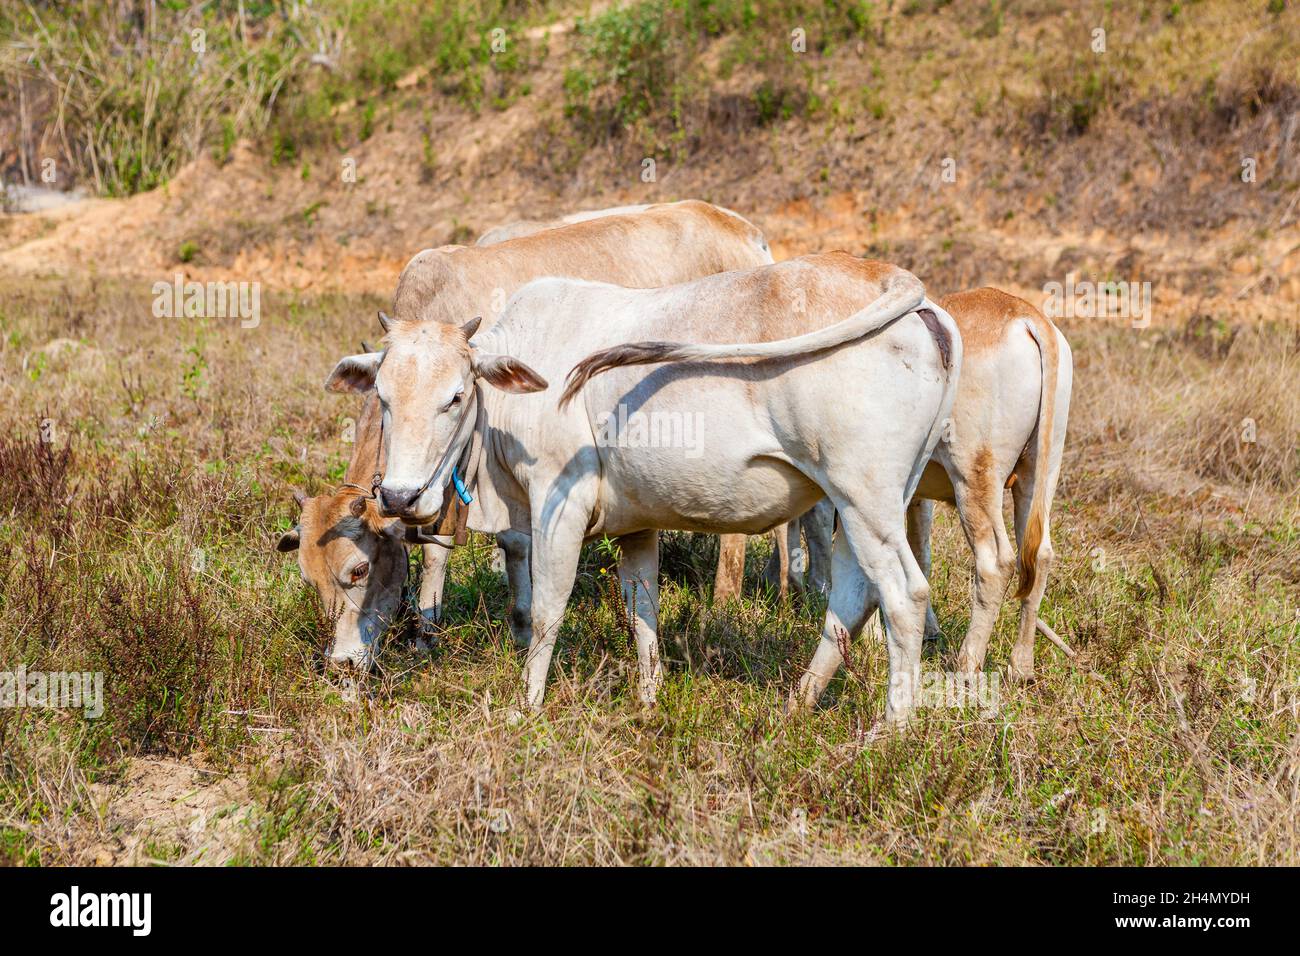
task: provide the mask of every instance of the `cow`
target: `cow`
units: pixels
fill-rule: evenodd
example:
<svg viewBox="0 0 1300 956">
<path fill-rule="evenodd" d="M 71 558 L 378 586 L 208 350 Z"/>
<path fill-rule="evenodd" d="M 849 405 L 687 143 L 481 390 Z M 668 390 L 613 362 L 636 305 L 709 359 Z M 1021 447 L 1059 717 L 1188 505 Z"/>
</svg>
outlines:
<svg viewBox="0 0 1300 956">
<path fill-rule="evenodd" d="M 1018 571 L 1019 628 L 1007 671 L 1012 680 L 1030 679 L 1034 672 L 1034 638 L 1040 606 L 1054 554 L 1050 536 L 1050 510 L 1060 472 L 1072 386 L 1072 354 L 1062 333 L 1029 302 L 995 289 L 983 288 L 945 296 L 940 303 L 954 318 L 965 342 L 965 360 L 951 425 L 924 472 L 908 514 L 908 534 L 923 570 L 930 575 L 929 538 L 935 500 L 953 503 L 975 559 L 974 591 L 969 625 L 955 664 L 959 672 L 971 674 L 982 670 L 989 641 L 1011 574 Z M 1009 542 L 1002 514 L 1004 488 L 1012 489 L 1016 548 Z M 927 610 L 927 632 L 937 635 L 938 628 L 931 608 Z"/>
<path fill-rule="evenodd" d="M 400 274 L 390 319 L 381 312 L 381 323 L 402 327 L 441 326 L 455 330 L 466 315 L 482 316 L 484 332 L 491 328 L 511 294 L 532 279 L 551 275 L 607 281 L 637 287 L 670 285 L 716 272 L 772 263 L 770 248 L 759 229 L 739 215 L 704 202 L 689 200 L 623 214 L 596 218 L 484 247 L 453 246 L 424 250 L 413 257 Z M 383 471 L 378 434 L 383 415 L 373 395 L 363 406 L 353 458 L 345 483 L 329 494 L 299 501 L 302 511 L 298 525 L 278 540 L 279 551 L 297 550 L 300 572 L 337 616 L 328 657 L 334 663 L 371 667 L 378 642 L 397 610 L 407 563 L 398 559 L 405 529 L 381 513 L 373 498 L 372 475 Z M 425 562 L 420 594 L 420 616 L 429 624 L 440 619 L 445 569 L 452 538 L 446 534 L 418 535 Z M 528 629 L 518 608 L 528 606 L 527 537 L 507 531 L 496 539 L 505 555 L 507 575 L 514 597 L 508 621 L 517 640 L 527 642 Z M 334 390 L 349 390 L 340 380 Z"/>
<path fill-rule="evenodd" d="M 841 662 L 840 639 L 855 635 L 878 603 L 885 613 L 890 665 L 886 720 L 902 721 L 913 709 L 929 586 L 906 541 L 905 510 L 952 406 L 963 349 L 957 327 L 915 276 L 897 267 L 833 252 L 720 274 L 662 289 L 636 289 L 558 278 L 540 279 L 518 290 L 495 328 L 481 334 L 475 318 L 458 328 L 444 323 L 398 322 L 389 326 L 382 351 L 341 358 L 326 388 L 376 391 L 384 410 L 387 469 L 378 495 L 382 512 L 419 528 L 437 521 L 453 473 L 475 476 L 468 525 L 477 531 L 528 535 L 531 557 L 530 631 L 520 711 L 541 708 L 553 649 L 584 541 L 609 536 L 620 548 L 619 575 L 637 645 L 639 698 L 652 705 L 663 677 L 657 648 L 659 529 L 739 534 L 762 533 L 801 514 L 824 495 L 838 507 L 844 532 L 836 540 L 829 606 L 816 655 L 791 697 L 793 707 L 811 706 Z M 630 442 L 630 414 L 647 420 L 696 421 L 706 445 Z"/>
<path fill-rule="evenodd" d="M 928 579 L 931 567 L 930 534 L 935 501 L 953 504 L 976 563 L 971 618 L 956 660 L 957 671 L 970 675 L 982 670 L 989 640 L 1012 572 L 1018 569 L 1019 630 L 1006 673 L 1013 680 L 1026 680 L 1034 674 L 1034 631 L 1038 629 L 1058 641 L 1037 615 L 1054 555 L 1050 537 L 1050 510 L 1060 472 L 1072 386 L 1071 348 L 1059 330 L 1029 302 L 996 289 L 982 288 L 945 296 L 939 303 L 955 320 L 965 345 L 963 366 L 951 421 L 923 474 L 907 514 L 909 543 Z M 833 509 L 825 499 L 801 519 L 809 556 L 809 585 L 823 587 L 833 525 Z M 1004 489 L 1012 489 L 1016 548 L 1010 545 L 1002 515 Z M 926 639 L 940 636 L 932 606 L 927 609 Z M 769 577 L 779 572 L 773 559 L 765 572 Z M 792 574 L 791 586 L 804 583 Z M 793 547 L 798 545 L 796 530 L 792 532 Z"/>
</svg>

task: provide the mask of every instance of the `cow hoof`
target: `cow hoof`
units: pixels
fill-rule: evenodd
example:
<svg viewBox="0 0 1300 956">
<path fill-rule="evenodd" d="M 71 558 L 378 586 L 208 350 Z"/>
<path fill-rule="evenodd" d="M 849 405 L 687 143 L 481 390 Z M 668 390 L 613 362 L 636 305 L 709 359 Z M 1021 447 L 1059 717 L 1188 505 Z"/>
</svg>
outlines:
<svg viewBox="0 0 1300 956">
<path fill-rule="evenodd" d="M 1032 682 L 1035 678 L 1035 672 L 1033 666 L 1023 667 L 1018 667 L 1014 663 L 1008 666 L 1006 676 L 1009 682 L 1015 684 L 1026 684 Z"/>
<path fill-rule="evenodd" d="M 512 607 L 507 615 L 507 622 L 514 645 L 517 650 L 525 650 L 530 647 L 532 637 L 531 616 L 521 609 Z"/>
<path fill-rule="evenodd" d="M 527 707 L 513 706 L 506 712 L 506 726 L 512 728 L 517 728 L 524 725 L 537 716 L 538 711 Z"/>
</svg>

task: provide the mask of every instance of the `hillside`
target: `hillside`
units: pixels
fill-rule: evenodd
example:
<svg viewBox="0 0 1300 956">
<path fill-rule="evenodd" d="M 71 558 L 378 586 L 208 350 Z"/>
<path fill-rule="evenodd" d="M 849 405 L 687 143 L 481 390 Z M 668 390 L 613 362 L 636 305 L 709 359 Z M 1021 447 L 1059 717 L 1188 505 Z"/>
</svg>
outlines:
<svg viewBox="0 0 1300 956">
<path fill-rule="evenodd" d="M 405 23 L 398 2 L 365 4 L 371 15 L 404 30 L 402 57 L 377 79 L 358 25 L 345 34 L 332 67 L 297 66 L 259 129 L 234 132 L 223 120 L 177 159 L 177 170 L 155 189 L 111 203 L 92 202 L 5 223 L 0 266 L 11 270 L 88 269 L 104 274 L 231 276 L 283 286 L 390 292 L 397 270 L 419 247 L 464 241 L 502 221 L 601 206 L 699 196 L 742 210 L 766 229 L 779 257 L 835 246 L 892 258 L 945 289 L 997 282 L 1032 291 L 1067 275 L 1152 282 L 1157 305 L 1214 298 L 1235 315 L 1300 301 L 1300 158 L 1296 144 L 1300 88 L 1300 13 L 1291 7 L 1206 1 L 1187 5 L 1019 3 L 771 4 L 756 23 L 728 3 L 658 2 L 590 8 L 543 4 L 483 5 L 481 40 L 502 29 L 506 51 L 443 70 L 446 39 Z M 54 151 L 69 187 L 95 185 L 76 156 L 58 155 L 60 139 L 32 115 L 24 144 L 32 168 L 43 148 Z M 793 52 L 789 24 L 806 24 L 805 53 Z M 10 182 L 21 165 L 10 148 L 2 154 Z M 1105 52 L 1093 52 L 1095 23 L 1104 29 Z M 261 26 L 273 37 L 279 16 L 269 14 Z M 643 181 L 646 159 L 654 160 L 654 182 Z M 1242 181 L 1245 159 L 1253 160 L 1253 182 Z M 633 92 L 616 96 L 614 75 Z"/>
</svg>

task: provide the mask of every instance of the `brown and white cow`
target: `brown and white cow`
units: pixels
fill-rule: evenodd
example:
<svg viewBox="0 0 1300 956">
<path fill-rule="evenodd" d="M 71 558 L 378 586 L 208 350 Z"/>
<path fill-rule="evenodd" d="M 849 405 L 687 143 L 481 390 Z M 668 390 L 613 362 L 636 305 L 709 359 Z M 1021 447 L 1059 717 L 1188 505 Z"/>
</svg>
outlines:
<svg viewBox="0 0 1300 956">
<path fill-rule="evenodd" d="M 380 320 L 401 328 L 455 329 L 468 317 L 483 316 L 483 330 L 491 329 L 512 293 L 530 281 L 547 275 L 597 280 L 644 288 L 670 285 L 709 274 L 772 262 L 762 231 L 738 215 L 705 202 L 689 201 L 652 206 L 632 214 L 608 215 L 534 233 L 486 247 L 448 247 L 424 250 L 412 258 L 401 274 L 394 299 L 393 318 Z M 280 551 L 297 549 L 301 574 L 339 615 L 329 656 L 336 663 L 372 664 L 377 642 L 396 612 L 406 565 L 395 557 L 402 544 L 400 525 L 383 517 L 367 493 L 375 467 L 370 450 L 381 420 L 396 428 L 406 424 L 391 417 L 418 403 L 419 394 L 397 400 L 386 418 L 379 415 L 372 395 L 363 411 L 349 479 L 361 487 L 345 485 L 331 494 L 304 501 L 300 524 L 279 541 Z M 421 591 L 421 614 L 427 621 L 439 618 L 449 537 L 424 547 L 425 568 Z M 497 537 L 504 554 L 515 607 L 528 605 L 527 537 L 507 531 Z M 508 618 L 517 640 L 527 641 L 527 622 L 514 610 Z M 345 374 L 333 377 L 331 388 L 337 392 L 352 389 Z"/>
<path fill-rule="evenodd" d="M 764 532 L 800 514 L 823 495 L 836 503 L 845 532 L 836 540 L 831 595 L 822 640 L 794 701 L 811 704 L 841 663 L 839 636 L 856 634 L 877 604 L 885 611 L 890 664 L 887 718 L 903 719 L 914 705 L 929 586 L 907 544 L 905 509 L 951 410 L 963 351 L 957 327 L 910 272 L 837 252 L 717 275 L 667 288 L 637 289 L 563 279 L 542 279 L 520 289 L 497 326 L 483 334 L 472 319 L 461 330 L 441 323 L 399 322 L 390 327 L 383 352 L 342 358 L 328 387 L 376 391 L 385 410 L 388 465 L 380 495 L 385 512 L 416 526 L 436 521 L 454 462 L 477 476 L 469 527 L 489 533 L 511 531 L 531 538 L 531 640 L 525 667 L 524 705 L 539 708 L 554 646 L 584 540 L 608 535 L 617 538 L 621 553 L 619 572 L 637 641 L 640 697 L 653 702 L 662 676 L 657 650 L 659 529 L 739 534 Z M 628 442 L 629 414 L 699 423 L 704 445 Z M 573 369 L 562 397 L 559 381 Z"/>
<path fill-rule="evenodd" d="M 1010 658 L 1009 674 L 1014 680 L 1033 676 L 1035 628 L 1051 633 L 1037 617 L 1054 554 L 1050 536 L 1050 511 L 1061 466 L 1072 386 L 1072 361 L 1069 345 L 1060 331 L 1029 302 L 996 289 L 984 288 L 950 295 L 940 300 L 959 328 L 966 349 L 952 417 L 908 509 L 908 539 L 928 579 L 931 565 L 930 534 L 935 501 L 954 503 L 964 533 L 976 559 L 971 618 L 956 663 L 962 673 L 982 670 L 989 639 L 1018 555 L 1020 583 L 1015 595 L 1021 606 L 1018 636 Z M 827 577 L 834 510 L 825 499 L 799 521 L 808 544 L 808 585 L 819 589 Z M 1010 544 L 1002 515 L 1004 489 L 1013 491 L 1016 548 Z M 927 609 L 927 638 L 940 634 L 932 607 Z M 791 573 L 791 586 L 802 587 L 804 582 Z M 798 548 L 797 530 L 792 532 L 791 547 Z M 775 561 L 770 561 L 766 574 L 776 574 Z"/>
<path fill-rule="evenodd" d="M 908 514 L 908 537 L 928 577 L 930 566 L 929 542 L 934 500 L 953 503 L 976 562 L 971 619 L 957 658 L 957 670 L 970 674 L 982 670 L 988 643 L 1018 556 L 1019 586 L 1014 596 L 1020 603 L 1019 631 L 1010 659 L 1009 674 L 1014 680 L 1032 676 L 1034 669 L 1034 638 L 1039 608 L 1054 555 L 1050 534 L 1050 510 L 1060 472 L 1072 386 L 1072 358 L 1069 344 L 1059 330 L 1030 303 L 990 287 L 945 296 L 940 303 L 954 318 L 965 342 L 965 359 L 951 423 L 923 475 Z M 1004 489 L 1009 487 L 1013 495 L 1016 548 L 1009 541 L 1002 512 Z M 927 631 L 938 634 L 932 610 L 928 609 Z"/>
</svg>

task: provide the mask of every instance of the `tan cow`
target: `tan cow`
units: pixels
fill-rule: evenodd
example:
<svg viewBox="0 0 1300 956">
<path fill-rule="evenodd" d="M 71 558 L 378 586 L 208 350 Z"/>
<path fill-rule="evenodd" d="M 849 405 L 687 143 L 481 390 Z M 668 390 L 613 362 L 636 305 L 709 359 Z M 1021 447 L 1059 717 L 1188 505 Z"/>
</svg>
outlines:
<svg viewBox="0 0 1300 956">
<path fill-rule="evenodd" d="M 527 282 L 546 275 L 598 280 L 643 288 L 669 285 L 718 272 L 751 267 L 772 262 L 767 242 L 755 226 L 736 214 L 701 201 L 657 205 L 633 214 L 605 216 L 532 234 L 486 247 L 448 247 L 424 250 L 413 257 L 401 273 L 394 299 L 392 321 L 406 327 L 457 327 L 471 318 L 482 316 L 484 330 L 491 328 L 511 295 Z M 400 526 L 382 517 L 367 492 L 375 467 L 368 448 L 379 441 L 360 429 L 349 480 L 357 483 L 303 502 L 303 521 L 279 541 L 280 551 L 297 549 L 301 573 L 338 615 L 330 656 L 332 661 L 369 666 L 382 633 L 395 614 L 406 566 L 395 557 L 401 546 Z M 425 547 L 426 570 L 421 590 L 421 614 L 429 621 L 439 617 L 449 537 Z M 528 605 L 527 536 L 505 532 L 496 538 L 504 553 L 515 607 Z M 517 639 L 527 641 L 526 620 L 513 609 L 508 621 Z M 360 420 L 377 431 L 379 418 L 373 396 L 369 398 Z M 340 378 L 332 386 L 337 392 L 349 389 Z"/>
<path fill-rule="evenodd" d="M 955 503 L 962 528 L 976 558 L 974 590 L 969 627 L 958 654 L 957 669 L 965 673 L 980 672 L 1006 588 L 1019 559 L 1019 586 L 1014 596 L 1020 603 L 1019 628 L 1008 671 L 1013 680 L 1031 677 L 1034 670 L 1034 638 L 1039 608 L 1054 555 L 1050 537 L 1050 511 L 1061 466 L 1072 386 L 1071 349 L 1061 332 L 1030 303 L 996 289 L 984 288 L 946 296 L 940 303 L 955 319 L 965 344 L 965 357 L 951 422 L 922 478 L 908 512 L 908 538 L 928 578 L 930 567 L 930 532 L 934 500 Z M 1017 548 L 1010 544 L 1002 514 L 1003 492 L 1008 486 L 1012 490 Z M 927 611 L 927 631 L 938 633 L 932 610 Z"/>
<path fill-rule="evenodd" d="M 375 470 L 382 471 L 382 445 L 380 439 L 380 409 L 377 401 L 368 396 L 356 423 L 354 452 L 342 484 L 334 493 L 312 497 L 294 492 L 301 511 L 297 525 L 278 540 L 277 549 L 282 552 L 298 550 L 299 569 L 305 583 L 316 590 L 324 606 L 335 616 L 333 652 L 355 646 L 374 646 L 385 628 L 398 614 L 407 573 L 407 552 L 404 542 L 405 530 L 400 524 L 380 517 L 369 497 Z M 426 568 L 444 561 L 442 547 L 427 545 L 424 558 Z M 433 597 L 422 592 L 421 609 L 438 607 Z M 421 587 L 431 587 L 434 575 L 427 575 Z"/>
</svg>

